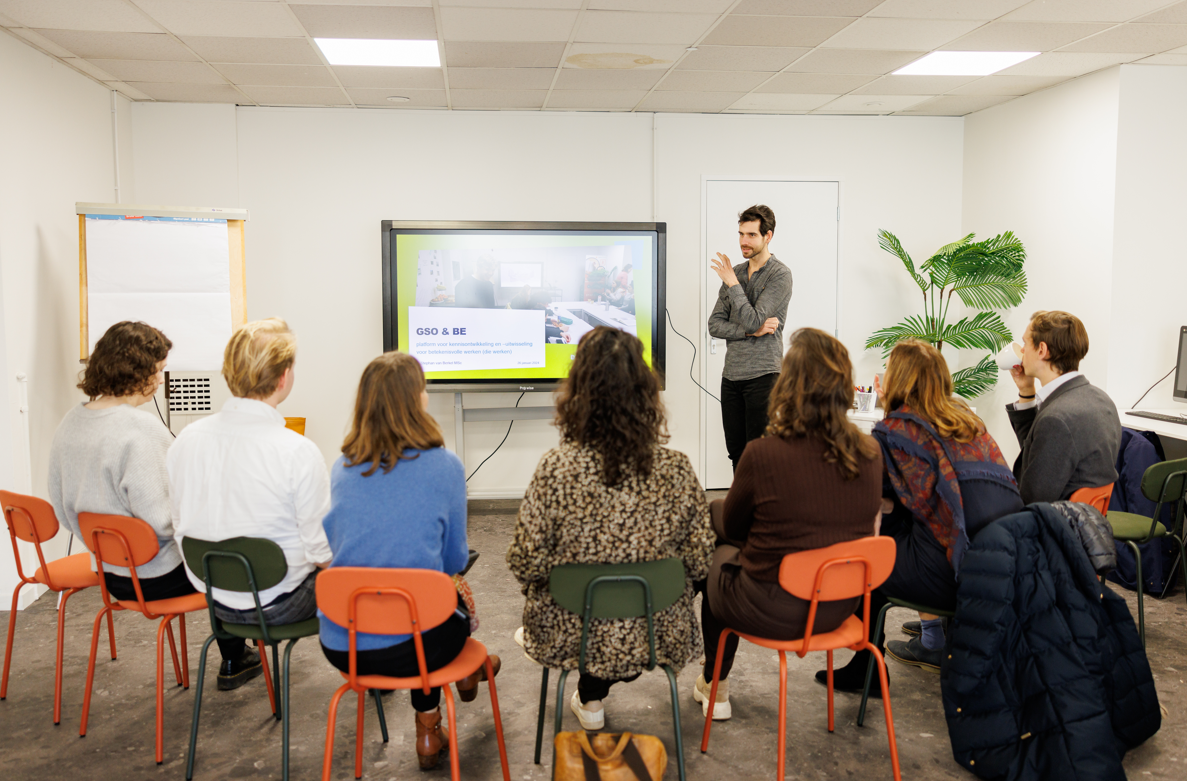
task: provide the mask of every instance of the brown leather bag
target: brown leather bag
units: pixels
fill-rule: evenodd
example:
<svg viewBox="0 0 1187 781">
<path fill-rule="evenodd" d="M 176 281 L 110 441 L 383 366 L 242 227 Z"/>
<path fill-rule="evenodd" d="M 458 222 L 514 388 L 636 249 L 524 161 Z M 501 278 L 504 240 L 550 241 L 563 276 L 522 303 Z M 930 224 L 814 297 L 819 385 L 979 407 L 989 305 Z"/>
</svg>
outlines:
<svg viewBox="0 0 1187 781">
<path fill-rule="evenodd" d="M 617 735 L 604 733 L 562 732 L 555 737 L 556 759 L 554 781 L 662 781 L 667 765 L 667 756 L 663 743 L 655 736 L 634 734 L 627 732 Z"/>
</svg>

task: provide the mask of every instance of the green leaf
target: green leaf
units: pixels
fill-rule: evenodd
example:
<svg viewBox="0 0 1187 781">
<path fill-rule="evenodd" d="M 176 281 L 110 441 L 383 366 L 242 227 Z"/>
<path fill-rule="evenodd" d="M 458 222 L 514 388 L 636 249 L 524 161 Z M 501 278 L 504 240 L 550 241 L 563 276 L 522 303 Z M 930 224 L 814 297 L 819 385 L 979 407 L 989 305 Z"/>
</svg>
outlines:
<svg viewBox="0 0 1187 781">
<path fill-rule="evenodd" d="M 965 318 L 944 328 L 941 341 L 959 349 L 985 349 L 996 353 L 1012 340 L 1012 334 L 1002 321 L 996 312 L 980 312 L 972 318 Z"/>
<path fill-rule="evenodd" d="M 1027 290 L 1027 280 L 1024 270 L 1018 269 L 1014 274 L 1002 275 L 992 271 L 974 272 L 958 280 L 954 286 L 955 293 L 967 307 L 982 310 L 1006 309 L 1018 306 L 1022 301 Z"/>
<path fill-rule="evenodd" d="M 898 239 L 890 231 L 878 230 L 878 239 L 880 248 L 894 255 L 900 259 L 916 283 L 925 294 L 928 289 L 928 281 L 916 272 L 913 260 L 903 247 Z"/>
<path fill-rule="evenodd" d="M 953 259 L 966 251 L 975 235 L 971 233 L 958 241 L 951 243 L 942 247 L 920 267 L 928 273 L 933 287 L 943 289 L 954 281 Z"/>
<path fill-rule="evenodd" d="M 1023 245 L 1012 233 L 1006 232 L 985 241 L 970 245 L 958 255 L 954 257 L 952 265 L 959 275 L 982 273 L 994 273 L 1000 276 L 1013 276 L 1022 270 L 1026 255 Z"/>
<path fill-rule="evenodd" d="M 999 371 L 993 354 L 988 354 L 977 365 L 952 373 L 955 392 L 965 399 L 971 400 L 983 395 L 995 386 L 999 377 Z"/>
<path fill-rule="evenodd" d="M 891 349 L 896 344 L 907 339 L 918 339 L 933 345 L 936 341 L 935 324 L 923 316 L 910 316 L 897 325 L 875 332 L 867 341 L 865 345 L 866 349 L 877 347 L 883 348 L 883 355 L 888 354 Z"/>
</svg>

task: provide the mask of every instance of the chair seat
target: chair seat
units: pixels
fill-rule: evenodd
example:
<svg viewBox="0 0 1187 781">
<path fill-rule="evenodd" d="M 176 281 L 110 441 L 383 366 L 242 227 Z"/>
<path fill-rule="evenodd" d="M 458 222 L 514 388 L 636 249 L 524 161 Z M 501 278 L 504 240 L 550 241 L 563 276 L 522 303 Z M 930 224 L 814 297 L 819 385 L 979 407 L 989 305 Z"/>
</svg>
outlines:
<svg viewBox="0 0 1187 781">
<path fill-rule="evenodd" d="M 83 552 L 47 563 L 49 574 L 48 579 L 44 568 L 38 568 L 33 577 L 38 583 L 47 584 L 51 579 L 56 587 L 63 590 L 78 588 L 88 588 L 99 584 L 98 574 L 91 569 L 91 554 Z"/>
<path fill-rule="evenodd" d="M 468 638 L 461 654 L 446 666 L 428 674 L 428 685 L 435 688 L 459 681 L 478 670 L 484 663 L 487 658 L 487 650 L 481 642 Z M 377 675 L 358 676 L 357 681 L 360 688 L 389 690 L 422 688 L 423 684 L 420 676 L 408 677 L 393 677 Z M 344 678 L 349 679 L 348 673 L 340 672 Z"/>
<path fill-rule="evenodd" d="M 915 603 L 905 600 L 892 597 L 888 597 L 888 602 L 895 606 L 909 609 L 917 612 L 935 615 L 943 617 L 954 617 L 954 612 L 950 610 L 944 610 L 940 609 L 920 603 Z"/>
<path fill-rule="evenodd" d="M 308 637 L 319 634 L 320 624 L 319 619 L 315 617 L 310 619 L 288 624 L 268 626 L 269 635 L 275 640 L 285 640 Z M 234 636 L 252 640 L 264 640 L 264 635 L 258 624 L 234 624 L 221 621 L 221 628 L 226 632 Z"/>
<path fill-rule="evenodd" d="M 207 609 L 206 595 L 199 592 L 179 597 L 161 600 L 149 601 L 145 603 L 148 611 L 157 615 L 175 615 Z M 118 600 L 118 606 L 131 611 L 140 612 L 140 606 L 136 600 Z"/>
<path fill-rule="evenodd" d="M 1142 515 L 1116 511 L 1110 511 L 1106 518 L 1112 528 L 1114 539 L 1126 541 L 1130 540 L 1137 541 L 1144 540 L 1150 532 L 1152 518 Z M 1162 537 L 1167 536 L 1167 531 L 1163 523 L 1156 523 L 1153 537 Z"/>
<path fill-rule="evenodd" d="M 830 632 L 812 635 L 809 645 L 805 652 L 818 651 L 852 647 L 861 644 L 865 639 L 862 620 L 856 616 L 849 616 L 840 627 Z M 735 632 L 738 636 L 756 645 L 775 650 L 798 653 L 803 650 L 803 639 L 787 641 L 769 639 L 743 633 Z"/>
</svg>

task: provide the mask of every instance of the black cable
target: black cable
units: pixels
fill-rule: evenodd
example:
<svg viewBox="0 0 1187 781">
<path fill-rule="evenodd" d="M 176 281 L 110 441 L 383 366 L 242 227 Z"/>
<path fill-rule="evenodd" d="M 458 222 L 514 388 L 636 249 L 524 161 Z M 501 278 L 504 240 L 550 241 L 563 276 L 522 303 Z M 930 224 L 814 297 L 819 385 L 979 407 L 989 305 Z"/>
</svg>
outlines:
<svg viewBox="0 0 1187 781">
<path fill-rule="evenodd" d="M 690 378 L 695 385 L 716 401 L 720 403 L 720 399 L 714 395 L 698 382 L 696 380 L 693 374 L 693 370 L 696 360 L 696 349 L 695 345 L 692 341 L 675 329 L 669 310 L 665 308 L 671 330 L 690 344 L 693 350 L 693 355 L 689 370 Z"/>
<path fill-rule="evenodd" d="M 153 397 L 154 404 L 163 425 L 165 425 L 170 434 L 176 439 L 176 434 L 174 434 L 169 426 L 166 422 L 160 409 L 159 404 L 155 395 Z"/>
<path fill-rule="evenodd" d="M 1160 383 L 1166 379 L 1175 369 L 1177 367 L 1172 367 L 1165 375 L 1153 384 L 1134 404 L 1130 409 L 1135 409 L 1137 406 L 1145 397 L 1152 390 Z"/>
<path fill-rule="evenodd" d="M 466 479 L 467 483 L 491 457 L 495 455 L 507 439 L 515 421 L 513 418 L 510 423 L 503 439 L 499 444 L 475 469 Z M 525 390 L 517 400 L 515 407 L 517 408 L 519 404 L 526 392 Z"/>
</svg>

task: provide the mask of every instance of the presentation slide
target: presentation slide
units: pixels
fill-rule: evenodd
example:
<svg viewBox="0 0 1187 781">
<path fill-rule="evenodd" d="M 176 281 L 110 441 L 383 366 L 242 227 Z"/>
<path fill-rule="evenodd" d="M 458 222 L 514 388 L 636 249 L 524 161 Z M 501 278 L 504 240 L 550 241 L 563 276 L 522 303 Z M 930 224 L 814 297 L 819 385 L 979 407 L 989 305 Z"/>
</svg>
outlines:
<svg viewBox="0 0 1187 781">
<path fill-rule="evenodd" d="M 425 230 L 392 234 L 397 318 L 397 347 L 419 359 L 429 379 L 560 379 L 566 376 L 581 336 L 601 324 L 638 335 L 651 362 L 654 235 L 645 232 L 616 234 L 539 231 L 506 231 L 494 232 Z"/>
</svg>

